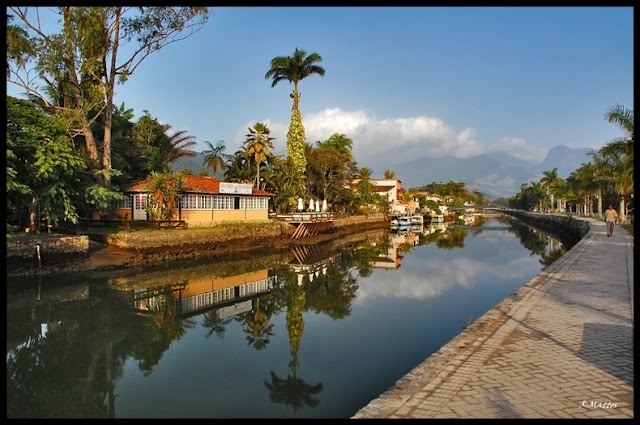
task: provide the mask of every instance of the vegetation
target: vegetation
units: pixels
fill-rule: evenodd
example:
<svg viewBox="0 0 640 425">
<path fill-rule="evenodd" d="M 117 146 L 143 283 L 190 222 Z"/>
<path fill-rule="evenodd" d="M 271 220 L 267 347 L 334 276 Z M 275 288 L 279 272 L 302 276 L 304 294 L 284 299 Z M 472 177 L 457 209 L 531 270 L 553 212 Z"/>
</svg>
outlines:
<svg viewBox="0 0 640 425">
<path fill-rule="evenodd" d="M 46 111 L 57 115 L 70 134 L 82 140 L 90 168 L 103 171 L 95 174 L 100 185 L 109 188 L 111 183 L 114 100 L 116 84 L 124 84 L 148 56 L 179 40 L 186 38 L 203 27 L 210 15 L 207 7 L 72 7 L 68 6 L 46 9 L 10 6 L 7 15 L 7 82 L 23 88 L 29 97 Z M 48 34 L 42 25 L 41 14 L 49 12 L 56 14 L 61 24 L 58 33 Z M 130 56 L 122 58 L 123 52 L 130 52 Z M 11 23 L 16 18 L 18 25 Z M 29 78 L 35 74 L 40 78 Z"/>
<path fill-rule="evenodd" d="M 623 131 L 624 135 L 605 144 L 602 148 L 588 152 L 593 162 L 584 163 L 564 180 L 558 176 L 557 169 L 546 170 L 539 182 L 523 183 L 515 196 L 507 201 L 509 207 L 535 211 L 568 213 L 601 218 L 604 205 L 617 204 L 621 223 L 625 223 L 629 213 L 633 211 L 633 178 L 634 112 L 616 104 L 605 113 L 604 118 L 609 122 L 615 124 Z M 554 196 L 558 202 L 554 204 Z"/>
<path fill-rule="evenodd" d="M 132 109 L 112 104 L 116 84 L 126 82 L 146 57 L 170 44 L 187 38 L 206 23 L 210 13 L 208 8 L 144 7 L 63 7 L 49 9 L 8 7 L 7 24 L 7 82 L 25 89 L 28 100 L 7 97 L 7 224 L 37 231 L 41 220 L 54 224 L 70 222 L 98 213 L 107 218 L 112 215 L 118 200 L 125 199 L 121 189 L 135 182 L 148 179 L 166 183 L 179 176 L 169 176 L 170 165 L 180 158 L 195 156 L 196 139 L 183 131 L 172 131 L 171 124 L 162 124 L 147 110 L 135 121 Z M 230 182 L 249 183 L 275 195 L 270 209 L 279 213 L 295 212 L 298 198 L 326 200 L 333 211 L 349 214 L 363 214 L 389 211 L 389 202 L 374 193 L 372 169 L 358 166 L 352 152 L 354 141 L 344 134 L 334 133 L 326 140 L 307 143 L 299 107 L 301 96 L 298 83 L 312 74 L 324 76 L 320 55 L 296 48 L 292 55 L 274 57 L 265 76 L 273 87 L 283 80 L 293 84 L 291 120 L 287 134 L 287 157 L 272 154 L 275 141 L 265 123 L 257 123 L 248 131 L 243 147 L 230 155 L 225 153 L 225 141 L 219 140 L 215 145 L 206 140 L 201 175 L 223 173 L 223 178 Z M 519 193 L 512 198 L 493 200 L 494 204 L 529 210 L 599 216 L 608 203 L 617 204 L 622 222 L 633 209 L 633 111 L 616 104 L 604 114 L 605 120 L 619 127 L 624 135 L 589 153 L 592 161 L 581 166 L 566 179 L 559 178 L 557 169 L 546 170 L 539 181 L 521 184 Z M 449 206 L 486 204 L 483 194 L 468 189 L 463 182 L 448 181 L 406 189 L 405 200 L 419 200 L 421 208 L 429 205 L 421 191 L 444 197 Z M 60 30 L 51 34 L 44 32 L 38 19 L 40 13 L 50 13 L 60 18 Z M 156 216 L 162 216 L 176 200 L 158 190 Z M 395 179 L 396 171 L 384 170 L 385 179 Z M 121 57 L 126 44 L 129 57 Z M 38 78 L 26 79 L 31 72 Z"/>
<path fill-rule="evenodd" d="M 291 119 L 289 130 L 287 134 L 287 155 L 291 158 L 293 167 L 301 180 L 305 173 L 307 164 L 304 150 L 306 139 L 299 107 L 301 95 L 298 88 L 299 82 L 308 76 L 316 74 L 321 76 L 325 76 L 325 70 L 317 64 L 323 60 L 320 55 L 316 53 L 312 53 L 307 55 L 306 51 L 296 48 L 292 56 L 279 56 L 272 59 L 270 68 L 265 75 L 265 79 L 271 79 L 272 83 L 270 87 L 274 87 L 280 82 L 285 80 L 293 84 L 293 92 L 289 95 L 293 100 Z"/>
</svg>

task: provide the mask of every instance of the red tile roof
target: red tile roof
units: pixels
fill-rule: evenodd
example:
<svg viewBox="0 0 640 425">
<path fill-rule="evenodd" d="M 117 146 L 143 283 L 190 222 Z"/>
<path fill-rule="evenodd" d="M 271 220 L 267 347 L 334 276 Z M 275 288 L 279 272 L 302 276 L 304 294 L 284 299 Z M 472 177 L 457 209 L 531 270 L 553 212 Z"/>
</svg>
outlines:
<svg viewBox="0 0 640 425">
<path fill-rule="evenodd" d="M 182 177 L 184 185 L 184 193 L 218 194 L 219 194 L 219 185 L 222 181 L 216 178 L 205 176 L 183 175 Z M 145 180 L 133 184 L 126 189 L 125 192 L 147 192 L 149 187 L 152 183 L 151 180 Z M 274 194 L 254 188 L 252 188 L 252 195 L 257 196 L 274 196 Z"/>
</svg>

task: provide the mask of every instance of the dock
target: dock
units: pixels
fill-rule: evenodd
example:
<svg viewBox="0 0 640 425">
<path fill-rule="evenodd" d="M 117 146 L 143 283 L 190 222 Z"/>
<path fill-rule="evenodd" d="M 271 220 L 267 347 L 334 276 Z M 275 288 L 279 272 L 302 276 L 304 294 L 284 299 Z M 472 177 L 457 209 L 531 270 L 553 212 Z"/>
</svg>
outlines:
<svg viewBox="0 0 640 425">
<path fill-rule="evenodd" d="M 312 211 L 283 215 L 279 214 L 276 218 L 280 220 L 296 226 L 296 228 L 292 235 L 292 239 L 298 239 L 306 237 L 313 237 L 333 227 L 336 217 L 335 212 L 310 212 Z"/>
</svg>

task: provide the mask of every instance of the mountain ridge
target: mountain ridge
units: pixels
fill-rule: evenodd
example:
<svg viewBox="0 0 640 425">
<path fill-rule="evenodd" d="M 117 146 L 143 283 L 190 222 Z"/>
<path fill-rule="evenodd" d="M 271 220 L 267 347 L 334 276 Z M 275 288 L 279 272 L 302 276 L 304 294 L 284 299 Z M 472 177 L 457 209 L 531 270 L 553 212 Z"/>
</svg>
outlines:
<svg viewBox="0 0 640 425">
<path fill-rule="evenodd" d="M 571 148 L 564 145 L 557 145 L 549 150 L 544 159 L 540 162 L 525 160 L 505 153 L 483 154 L 464 159 L 448 156 L 440 158 L 430 158 L 426 157 L 400 163 L 395 163 L 383 169 L 373 169 L 372 178 L 382 178 L 385 169 L 393 169 L 396 177 L 401 180 L 406 189 L 423 186 L 432 183 L 453 181 L 464 182 L 468 189 L 479 191 L 489 198 L 510 197 L 518 193 L 522 184 L 539 181 L 543 172 L 557 168 L 558 176 L 565 179 L 584 163 L 591 162 L 588 154 L 591 150 L 587 148 Z M 197 176 L 203 168 L 203 153 L 198 153 L 196 157 L 178 159 L 171 164 L 171 170 L 176 171 L 189 168 Z M 223 173 L 218 171 L 216 178 L 224 179 Z M 210 175 L 213 174 L 211 169 L 207 169 Z"/>
</svg>

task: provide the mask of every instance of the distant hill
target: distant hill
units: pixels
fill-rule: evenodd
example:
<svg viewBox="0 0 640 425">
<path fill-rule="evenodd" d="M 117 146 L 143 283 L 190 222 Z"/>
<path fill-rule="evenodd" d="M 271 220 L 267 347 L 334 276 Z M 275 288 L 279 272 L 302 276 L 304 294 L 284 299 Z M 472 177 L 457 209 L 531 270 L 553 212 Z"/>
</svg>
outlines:
<svg viewBox="0 0 640 425">
<path fill-rule="evenodd" d="M 196 175 L 200 174 L 202 170 L 206 170 L 210 176 L 213 176 L 213 170 L 210 168 L 202 166 L 204 159 L 204 154 L 200 153 L 193 157 L 187 157 L 181 158 L 175 161 L 170 164 L 170 169 L 173 171 L 180 171 L 184 169 L 191 170 L 192 174 Z M 215 176 L 216 177 L 222 179 L 224 178 L 224 173 L 221 171 L 219 169 Z"/>
<path fill-rule="evenodd" d="M 462 181 L 468 188 L 479 191 L 489 198 L 506 197 L 514 196 L 519 190 L 521 184 L 533 181 L 539 181 L 544 171 L 557 168 L 559 177 L 566 179 L 569 175 L 583 164 L 591 161 L 586 148 L 575 149 L 560 145 L 549 150 L 547 155 L 542 162 L 538 163 L 517 158 L 510 155 L 501 153 L 493 154 L 485 154 L 466 159 L 461 159 L 452 157 L 416 159 L 405 163 L 390 164 L 386 169 L 393 169 L 405 188 L 418 187 L 435 182 Z M 189 168 L 196 176 L 206 167 L 202 166 L 204 156 L 201 152 L 191 158 L 182 158 L 171 164 L 171 170 L 176 171 Z M 383 170 L 374 170 L 374 176 L 382 176 Z M 219 169 L 216 178 L 224 179 L 224 174 Z M 209 175 L 213 175 L 212 169 L 207 169 Z"/>
<path fill-rule="evenodd" d="M 503 197 L 511 197 L 518 192 L 521 184 L 540 180 L 543 171 L 557 168 L 558 176 L 565 179 L 584 163 L 591 162 L 588 153 L 589 149 L 575 149 L 560 145 L 551 149 L 543 161 L 538 163 L 517 158 L 507 154 L 485 154 L 470 158 L 462 159 L 452 157 L 436 158 L 423 158 L 400 164 L 393 164 L 391 168 L 396 172 L 396 176 L 402 181 L 405 188 L 419 187 L 434 182 L 462 181 L 469 189 L 478 190 L 490 198 Z M 374 175 L 382 174 L 382 170 L 378 173 L 374 169 Z"/>
</svg>

